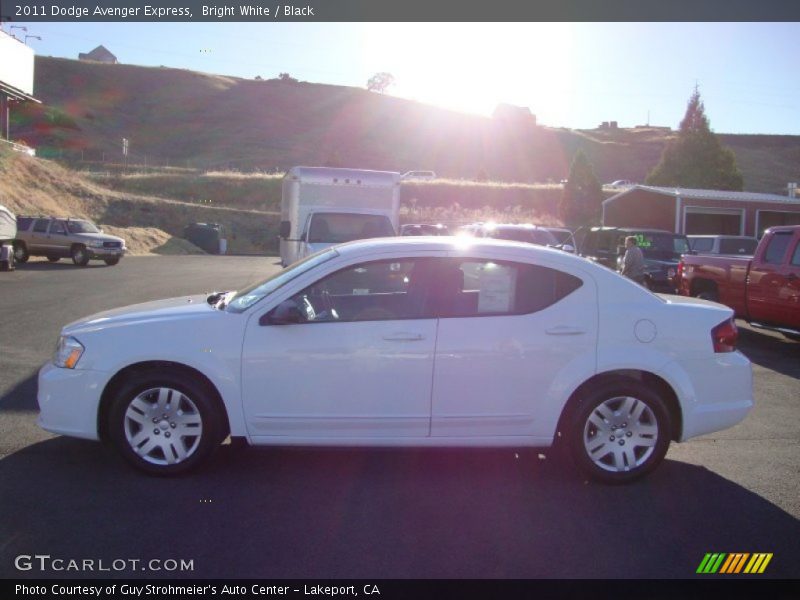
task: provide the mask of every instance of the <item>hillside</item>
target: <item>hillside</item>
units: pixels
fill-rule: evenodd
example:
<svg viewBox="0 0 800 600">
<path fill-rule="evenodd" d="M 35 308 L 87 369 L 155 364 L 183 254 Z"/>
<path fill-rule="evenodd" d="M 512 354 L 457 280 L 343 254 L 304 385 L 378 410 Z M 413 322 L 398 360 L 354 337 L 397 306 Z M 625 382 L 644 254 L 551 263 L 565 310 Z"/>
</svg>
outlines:
<svg viewBox="0 0 800 600">
<path fill-rule="evenodd" d="M 45 106 L 30 106 L 13 112 L 12 138 L 25 140 L 38 149 L 39 155 L 85 161 L 120 160 L 122 137 L 129 138 L 132 162 L 186 167 L 273 171 L 300 164 L 347 166 L 391 170 L 432 169 L 445 178 L 473 179 L 480 174 L 501 181 L 528 182 L 558 181 L 566 176 L 576 149 L 584 149 L 601 181 L 628 179 L 641 182 L 658 160 L 671 131 L 655 128 L 578 131 L 551 128 L 460 113 L 351 87 L 273 80 L 248 80 L 176 69 L 90 63 L 51 57 L 36 57 L 35 94 Z M 748 190 L 782 193 L 788 181 L 797 181 L 800 161 L 800 136 L 721 135 L 723 142 L 734 150 Z"/>
<path fill-rule="evenodd" d="M 228 247 L 231 252 L 262 253 L 273 248 L 277 229 L 278 215 L 270 212 L 208 206 L 109 189 L 52 161 L 34 158 L 0 147 L 0 202 L 17 215 L 43 215 L 81 217 L 90 219 L 102 226 L 106 232 L 125 238 L 132 254 L 155 254 L 197 253 L 198 249 L 180 238 L 184 226 L 193 222 L 218 222 L 224 225 L 228 233 Z"/>
</svg>

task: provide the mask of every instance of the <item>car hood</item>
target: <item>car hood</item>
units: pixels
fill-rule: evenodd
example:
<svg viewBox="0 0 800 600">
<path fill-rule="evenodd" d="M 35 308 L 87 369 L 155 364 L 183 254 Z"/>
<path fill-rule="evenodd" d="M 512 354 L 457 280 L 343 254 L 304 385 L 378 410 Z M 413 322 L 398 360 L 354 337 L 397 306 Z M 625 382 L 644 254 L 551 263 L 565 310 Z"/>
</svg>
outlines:
<svg viewBox="0 0 800 600">
<path fill-rule="evenodd" d="M 62 334 L 67 335 L 147 322 L 160 321 L 171 321 L 183 319 L 202 318 L 209 318 L 223 313 L 207 303 L 207 295 L 195 295 L 154 301 L 127 306 L 94 314 L 66 325 L 62 330 Z"/>
<path fill-rule="evenodd" d="M 110 235 L 101 233 L 75 233 L 70 235 L 71 237 L 75 237 L 79 239 L 84 239 L 87 241 L 120 242 L 124 243 L 124 239 L 117 236 Z"/>
</svg>

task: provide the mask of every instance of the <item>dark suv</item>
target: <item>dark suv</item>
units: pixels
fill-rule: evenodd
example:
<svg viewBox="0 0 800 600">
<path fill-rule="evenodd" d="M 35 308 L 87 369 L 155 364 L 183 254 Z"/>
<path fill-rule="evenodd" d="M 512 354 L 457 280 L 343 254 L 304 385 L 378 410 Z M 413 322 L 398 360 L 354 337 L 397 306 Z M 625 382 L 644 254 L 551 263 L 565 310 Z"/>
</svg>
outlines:
<svg viewBox="0 0 800 600">
<path fill-rule="evenodd" d="M 675 277 L 681 255 L 691 253 L 687 236 L 663 230 L 630 228 L 602 227 L 594 227 L 587 232 L 580 245 L 579 254 L 612 269 L 619 271 L 625 250 L 624 245 L 626 236 L 634 236 L 645 258 L 645 286 L 654 291 L 669 293 L 676 293 L 677 289 Z"/>
</svg>

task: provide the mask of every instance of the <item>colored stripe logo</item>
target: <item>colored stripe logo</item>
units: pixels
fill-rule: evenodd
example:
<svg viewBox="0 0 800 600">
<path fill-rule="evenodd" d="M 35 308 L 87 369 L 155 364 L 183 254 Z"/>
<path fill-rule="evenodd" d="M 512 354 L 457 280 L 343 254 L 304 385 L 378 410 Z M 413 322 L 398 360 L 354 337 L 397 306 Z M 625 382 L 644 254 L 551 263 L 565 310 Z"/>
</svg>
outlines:
<svg viewBox="0 0 800 600">
<path fill-rule="evenodd" d="M 773 553 L 706 553 L 695 573 L 702 574 L 738 574 L 742 573 L 749 574 L 762 574 L 773 557 Z"/>
</svg>

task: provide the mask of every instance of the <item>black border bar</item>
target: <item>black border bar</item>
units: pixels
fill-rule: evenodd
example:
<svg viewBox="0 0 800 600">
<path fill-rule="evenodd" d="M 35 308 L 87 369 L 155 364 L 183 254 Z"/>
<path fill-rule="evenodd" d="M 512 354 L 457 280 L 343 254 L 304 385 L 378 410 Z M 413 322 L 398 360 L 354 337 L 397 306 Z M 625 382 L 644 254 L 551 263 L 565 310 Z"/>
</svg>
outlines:
<svg viewBox="0 0 800 600">
<path fill-rule="evenodd" d="M 0 0 L 0 18 L 4 21 L 37 22 L 128 22 L 210 22 L 219 21 L 242 22 L 314 21 L 319 22 L 484 22 L 523 21 L 554 22 L 675 22 L 800 21 L 800 2 L 791 0 L 251 0 Z M 245 16 L 242 7 L 252 7 Z M 204 13 L 203 6 L 216 9 Z"/>
</svg>

